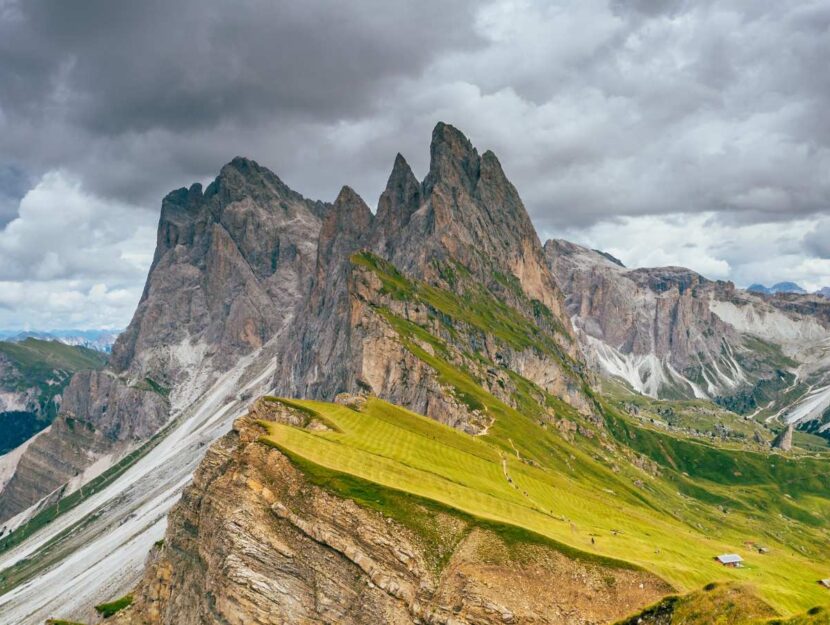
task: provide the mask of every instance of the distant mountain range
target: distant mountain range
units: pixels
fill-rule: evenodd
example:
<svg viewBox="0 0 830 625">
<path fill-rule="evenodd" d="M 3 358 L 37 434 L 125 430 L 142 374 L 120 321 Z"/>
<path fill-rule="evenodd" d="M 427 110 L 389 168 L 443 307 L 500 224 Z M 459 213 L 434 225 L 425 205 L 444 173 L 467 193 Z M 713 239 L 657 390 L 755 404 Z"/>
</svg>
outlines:
<svg viewBox="0 0 830 625">
<path fill-rule="evenodd" d="M 777 283 L 769 287 L 762 284 L 756 283 L 749 286 L 746 290 L 751 292 L 772 295 L 779 293 L 787 293 L 806 294 L 809 292 L 799 285 L 793 282 L 787 281 Z M 824 287 L 814 292 L 815 294 L 830 298 L 830 287 Z"/>
<path fill-rule="evenodd" d="M 751 292 L 766 294 L 787 293 L 795 293 L 804 294 L 808 292 L 797 284 L 793 282 L 780 282 L 769 287 L 758 283 L 750 285 L 747 290 Z"/>
<path fill-rule="evenodd" d="M 121 330 L 85 330 L 69 329 L 64 330 L 36 331 L 0 330 L 0 340 L 11 342 L 20 342 L 30 338 L 46 341 L 56 341 L 68 345 L 83 347 L 110 354 L 113 345 Z"/>
</svg>

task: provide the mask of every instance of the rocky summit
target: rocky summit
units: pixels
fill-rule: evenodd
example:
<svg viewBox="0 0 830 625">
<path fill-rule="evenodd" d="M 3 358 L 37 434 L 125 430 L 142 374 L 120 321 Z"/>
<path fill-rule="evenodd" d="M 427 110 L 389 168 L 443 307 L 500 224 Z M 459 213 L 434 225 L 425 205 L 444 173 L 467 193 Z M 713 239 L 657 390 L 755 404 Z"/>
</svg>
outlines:
<svg viewBox="0 0 830 625">
<path fill-rule="evenodd" d="M 122 625 L 342 623 L 356 624 L 635 623 L 823 623 L 830 561 L 826 547 L 830 505 L 830 302 L 821 296 L 789 292 L 758 295 L 679 267 L 629 268 L 611 255 L 557 239 L 542 245 L 519 195 L 492 151 L 480 153 L 458 129 L 440 122 L 431 135 L 429 171 L 421 181 L 398 153 L 375 211 L 348 185 L 331 202 L 309 201 L 253 160 L 234 158 L 209 185 L 177 189 L 162 201 L 155 255 L 138 308 L 105 365 L 71 368 L 51 427 L 1 458 L 0 621 L 12 623 L 118 623 Z M 720 564 L 722 554 L 739 554 L 740 568 Z"/>
</svg>

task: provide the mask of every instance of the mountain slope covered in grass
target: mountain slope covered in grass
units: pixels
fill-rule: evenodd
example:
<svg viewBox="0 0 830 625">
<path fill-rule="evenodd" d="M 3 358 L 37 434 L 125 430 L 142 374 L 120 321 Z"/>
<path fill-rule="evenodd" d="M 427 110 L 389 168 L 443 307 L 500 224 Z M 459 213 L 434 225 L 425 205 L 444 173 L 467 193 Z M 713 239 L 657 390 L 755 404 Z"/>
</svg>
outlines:
<svg viewBox="0 0 830 625">
<path fill-rule="evenodd" d="M 812 485 L 791 485 L 787 476 L 766 479 L 755 457 L 735 457 L 714 447 L 691 451 L 668 440 L 659 441 L 667 448 L 666 462 L 695 464 L 702 455 L 710 466 L 687 476 L 662 466 L 652 473 L 625 465 L 624 447 L 608 442 L 608 450 L 588 439 L 574 445 L 520 413 L 504 408 L 500 432 L 474 438 L 374 398 L 350 406 L 304 401 L 284 402 L 306 413 L 322 427 L 306 428 L 267 422 L 268 435 L 262 440 L 281 449 L 312 477 L 340 494 L 372 505 L 371 487 L 360 493 L 356 486 L 362 481 L 429 499 L 490 523 L 513 527 L 518 536 L 525 532 L 547 540 L 568 555 L 616 567 L 639 567 L 654 573 L 682 591 L 696 590 L 713 581 L 738 581 L 752 584 L 767 603 L 783 613 L 804 611 L 827 598 L 817 581 L 830 564 L 830 558 L 824 551 L 827 478 L 821 477 Z M 728 485 L 740 479 L 719 480 L 710 475 L 720 461 L 746 471 L 745 485 L 733 496 Z M 768 519 L 760 520 L 768 496 L 783 496 L 790 489 L 797 497 Z M 827 471 L 828 460 L 803 459 L 790 462 L 792 472 Z M 744 552 L 746 567 L 727 569 L 714 560 L 715 554 Z M 517 436 L 505 436 L 513 428 L 533 431 L 536 450 Z M 765 545 L 770 551 L 763 555 L 745 544 L 751 542 Z M 636 434 L 645 438 L 652 434 L 639 429 Z"/>
<path fill-rule="evenodd" d="M 202 566 L 202 584 L 222 589 L 221 617 L 230 620 L 252 613 L 237 602 L 265 602 L 280 613 L 315 618 L 315 609 L 289 606 L 276 596 L 251 595 L 242 579 L 265 579 L 276 588 L 297 583 L 282 565 L 271 561 L 267 575 L 246 559 L 252 547 L 213 530 L 231 513 L 207 502 L 253 497 L 265 515 L 244 530 L 280 547 L 267 550 L 271 559 L 300 547 L 294 541 L 296 531 L 341 553 L 336 562 L 363 568 L 385 597 L 398 596 L 411 611 L 436 599 L 432 593 L 411 597 L 403 589 L 414 584 L 381 558 L 391 537 L 367 546 L 360 530 L 327 525 L 331 506 L 347 506 L 353 518 L 385 520 L 419 546 L 393 549 L 414 550 L 440 586 L 452 577 L 469 538 L 481 532 L 521 550 L 532 544 L 608 580 L 604 588 L 588 582 L 579 592 L 599 602 L 614 596 L 618 611 L 606 611 L 598 623 L 616 620 L 647 599 L 626 586 L 621 575 L 638 575 L 650 593 L 683 594 L 685 603 L 705 610 L 710 596 L 701 590 L 714 582 L 733 588 L 736 604 L 757 606 L 746 618 L 794 617 L 827 602 L 827 591 L 817 583 L 830 567 L 827 545 L 830 516 L 830 453 L 780 454 L 752 441 L 703 438 L 626 412 L 624 402 L 595 393 L 585 381 L 586 406 L 578 410 L 506 365 L 488 343 L 521 346 L 579 370 L 518 310 L 489 299 L 488 290 L 462 286 L 459 300 L 450 285 L 413 280 L 391 264 L 364 252 L 350 258 L 359 283 L 376 286 L 370 295 L 361 287 L 353 297 L 367 307 L 361 317 L 385 328 L 382 333 L 437 377 L 434 392 L 453 399 L 476 420 L 477 428 L 450 427 L 367 394 L 341 395 L 336 403 L 266 397 L 249 417 L 258 427 L 239 424 L 218 458 L 202 466 L 215 477 L 200 477 L 173 517 L 168 547 L 137 589 L 138 605 L 121 623 L 155 625 L 182 613 L 176 604 L 194 590 L 185 578 L 188 558 L 215 540 L 223 556 L 246 564 L 230 574 L 211 559 Z M 549 587 L 537 597 L 518 593 L 527 611 L 542 622 L 565 623 L 543 601 L 569 602 Z M 714 560 L 722 553 L 737 553 L 745 559 L 742 568 L 726 568 Z M 457 622 L 500 622 L 501 614 L 517 614 L 515 605 L 505 599 L 493 618 Z M 323 509 L 306 507 L 311 488 L 323 493 Z M 457 535 L 435 527 L 435 514 L 458 528 Z M 204 614 L 209 605 L 198 598 L 188 614 Z M 593 622 L 590 610 L 581 606 L 576 622 Z M 348 607 L 350 599 L 335 592 L 335 604 Z M 328 569 L 305 562 L 313 577 Z M 173 582 L 158 577 L 163 570 L 173 570 Z M 475 329 L 481 341 L 460 340 Z M 334 622 L 374 622 L 366 616 Z M 458 614 L 468 615 L 469 607 L 462 598 Z M 726 411 L 710 403 L 710 413 L 720 416 Z M 290 463 L 295 478 L 288 478 L 282 462 Z M 685 408 L 699 412 L 705 401 Z M 206 533 L 192 536 L 194 526 Z"/>
<path fill-rule="evenodd" d="M 67 345 L 56 341 L 46 341 L 29 338 L 19 342 L 0 342 L 0 455 L 16 447 L 36 433 L 49 425 L 59 411 L 62 394 L 73 374 L 78 371 L 100 369 L 106 362 L 106 354 L 84 347 Z"/>
</svg>

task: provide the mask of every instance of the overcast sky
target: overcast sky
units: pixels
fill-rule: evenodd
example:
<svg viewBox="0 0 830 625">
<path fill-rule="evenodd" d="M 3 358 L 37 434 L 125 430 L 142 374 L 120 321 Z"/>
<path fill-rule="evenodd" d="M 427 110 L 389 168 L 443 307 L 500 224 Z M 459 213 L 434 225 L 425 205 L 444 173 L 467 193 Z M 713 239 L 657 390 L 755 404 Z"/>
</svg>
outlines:
<svg viewBox="0 0 830 625">
<path fill-rule="evenodd" d="M 0 0 L 0 328 L 123 327 L 130 320 L 152 258 L 160 199 L 168 190 L 212 178 L 235 154 L 254 158 L 306 196 L 329 200 L 348 182 L 374 207 L 399 150 L 421 177 L 426 172 L 431 128 L 440 120 L 457 125 L 482 150 L 493 149 L 524 199 L 542 238 L 561 237 L 607 250 L 631 266 L 678 264 L 742 285 L 793 280 L 812 290 L 830 282 L 830 2 L 610 0 L 456 2 L 214 0 Z"/>
</svg>

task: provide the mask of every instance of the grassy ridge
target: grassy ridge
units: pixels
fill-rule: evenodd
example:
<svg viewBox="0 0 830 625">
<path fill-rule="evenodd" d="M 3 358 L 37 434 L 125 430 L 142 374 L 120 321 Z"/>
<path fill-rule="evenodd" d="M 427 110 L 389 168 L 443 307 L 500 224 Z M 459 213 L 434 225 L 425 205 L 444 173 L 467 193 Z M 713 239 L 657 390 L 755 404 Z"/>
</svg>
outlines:
<svg viewBox="0 0 830 625">
<path fill-rule="evenodd" d="M 772 548 L 771 554 L 752 556 L 742 542 L 759 538 L 751 516 L 735 512 L 726 519 L 706 519 L 731 526 L 713 534 L 634 497 L 609 496 L 610 489 L 596 486 L 593 475 L 561 470 L 556 460 L 532 466 L 487 437 L 472 437 L 377 399 L 370 399 L 361 412 L 343 406 L 312 401 L 292 402 L 336 425 L 339 431 L 317 432 L 269 422 L 267 442 L 285 451 L 343 495 L 362 501 L 386 501 L 366 484 L 436 503 L 482 520 L 523 530 L 563 546 L 572 555 L 603 559 L 607 564 L 623 562 L 653 571 L 683 591 L 698 588 L 714 580 L 749 582 L 757 586 L 761 597 L 783 613 L 801 612 L 828 598 L 816 581 L 830 565 L 827 553 L 805 556 L 772 539 L 764 541 Z M 705 509 L 655 480 L 656 494 L 670 506 L 689 506 L 695 514 Z M 714 554 L 735 551 L 746 555 L 746 569 L 726 569 L 713 561 Z M 594 467 L 596 477 L 608 473 L 608 484 L 616 484 L 612 474 L 600 465 Z"/>
</svg>

